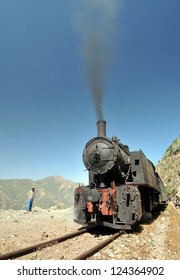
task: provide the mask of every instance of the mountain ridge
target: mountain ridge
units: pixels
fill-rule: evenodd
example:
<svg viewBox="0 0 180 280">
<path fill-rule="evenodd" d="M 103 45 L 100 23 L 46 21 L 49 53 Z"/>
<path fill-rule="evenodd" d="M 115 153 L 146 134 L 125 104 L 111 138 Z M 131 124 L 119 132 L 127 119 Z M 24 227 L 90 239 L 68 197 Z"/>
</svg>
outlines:
<svg viewBox="0 0 180 280">
<path fill-rule="evenodd" d="M 27 197 L 28 191 L 33 187 L 35 187 L 36 192 L 33 204 L 33 206 L 44 208 L 56 207 L 60 209 L 71 207 L 73 204 L 73 196 L 75 188 L 78 186 L 78 183 L 74 182 L 71 180 L 67 180 L 61 176 L 54 175 L 56 176 L 49 176 L 39 180 L 35 181 L 31 179 L 0 179 L 0 209 L 6 210 L 7 209 L 12 209 L 17 210 L 26 209 Z"/>
</svg>

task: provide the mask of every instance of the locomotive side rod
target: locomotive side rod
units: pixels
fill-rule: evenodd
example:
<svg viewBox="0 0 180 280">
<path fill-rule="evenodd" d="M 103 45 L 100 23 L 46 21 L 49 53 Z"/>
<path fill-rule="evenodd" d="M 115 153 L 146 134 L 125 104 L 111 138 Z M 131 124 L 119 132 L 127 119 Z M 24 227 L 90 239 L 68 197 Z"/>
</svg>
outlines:
<svg viewBox="0 0 180 280">
<path fill-rule="evenodd" d="M 105 240 L 99 244 L 97 245 L 85 252 L 73 259 L 74 260 L 85 260 L 93 255 L 108 245 L 116 239 L 122 235 L 122 231 L 121 231 L 117 233 Z"/>
<path fill-rule="evenodd" d="M 85 228 L 80 230 L 79 230 L 63 236 L 61 236 L 57 238 L 44 242 L 31 246 L 24 248 L 19 250 L 13 251 L 12 252 L 0 255 L 0 260 L 5 260 L 18 258 L 18 257 L 29 254 L 39 249 L 45 248 L 45 247 L 49 246 L 66 241 L 67 240 L 82 234 L 86 232 L 87 232 L 87 228 Z"/>
</svg>

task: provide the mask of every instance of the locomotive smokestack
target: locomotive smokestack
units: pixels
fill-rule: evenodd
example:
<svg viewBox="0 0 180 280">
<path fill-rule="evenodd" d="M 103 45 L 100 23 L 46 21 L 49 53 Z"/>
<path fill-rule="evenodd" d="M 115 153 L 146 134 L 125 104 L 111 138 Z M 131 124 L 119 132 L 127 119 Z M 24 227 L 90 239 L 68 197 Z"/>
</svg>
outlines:
<svg viewBox="0 0 180 280">
<path fill-rule="evenodd" d="M 99 120 L 97 123 L 97 129 L 98 137 L 103 136 L 107 137 L 106 136 L 106 121 L 102 120 Z"/>
</svg>

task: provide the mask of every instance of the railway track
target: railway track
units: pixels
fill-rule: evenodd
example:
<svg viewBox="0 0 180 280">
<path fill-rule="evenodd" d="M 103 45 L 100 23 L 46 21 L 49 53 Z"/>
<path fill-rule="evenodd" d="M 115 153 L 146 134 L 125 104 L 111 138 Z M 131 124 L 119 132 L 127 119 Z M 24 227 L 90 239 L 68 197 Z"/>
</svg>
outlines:
<svg viewBox="0 0 180 280">
<path fill-rule="evenodd" d="M 63 242 L 67 240 L 75 237 L 79 235 L 83 234 L 87 232 L 87 228 L 84 228 L 63 236 L 57 237 L 59 238 L 52 239 L 48 241 L 39 243 L 22 249 L 14 251 L 4 254 L 0 255 L 0 260 L 4 260 L 13 259 L 29 254 L 34 252 L 38 250 L 46 247 L 51 246 L 55 244 Z"/>
<path fill-rule="evenodd" d="M 69 234 L 44 242 L 33 245 L 25 248 L 0 255 L 0 260 L 4 260 L 15 259 L 34 252 L 41 249 L 60 243 L 62 243 L 67 240 L 76 237 L 85 233 L 88 232 L 87 228 L 83 228 L 83 229 L 78 230 Z M 82 253 L 74 258 L 73 260 L 84 260 L 89 258 L 102 249 L 119 237 L 122 233 L 121 231 L 112 235 L 101 242 L 97 245 Z"/>
<path fill-rule="evenodd" d="M 119 232 L 115 234 L 114 234 L 108 238 L 97 245 L 93 247 L 85 252 L 79 255 L 75 258 L 73 259 L 76 260 L 85 260 L 90 257 L 92 256 L 99 251 L 104 248 L 116 239 L 122 234 L 122 231 Z"/>
</svg>

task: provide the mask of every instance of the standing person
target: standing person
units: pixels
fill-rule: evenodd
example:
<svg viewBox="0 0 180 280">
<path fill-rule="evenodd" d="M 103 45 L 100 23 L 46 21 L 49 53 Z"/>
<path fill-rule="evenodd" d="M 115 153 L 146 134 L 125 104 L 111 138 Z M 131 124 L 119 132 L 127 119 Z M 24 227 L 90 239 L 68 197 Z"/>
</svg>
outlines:
<svg viewBox="0 0 180 280">
<path fill-rule="evenodd" d="M 31 189 L 28 193 L 27 209 L 27 211 L 31 211 L 34 197 L 35 195 L 35 189 L 36 188 L 32 187 L 32 191 Z"/>
</svg>

